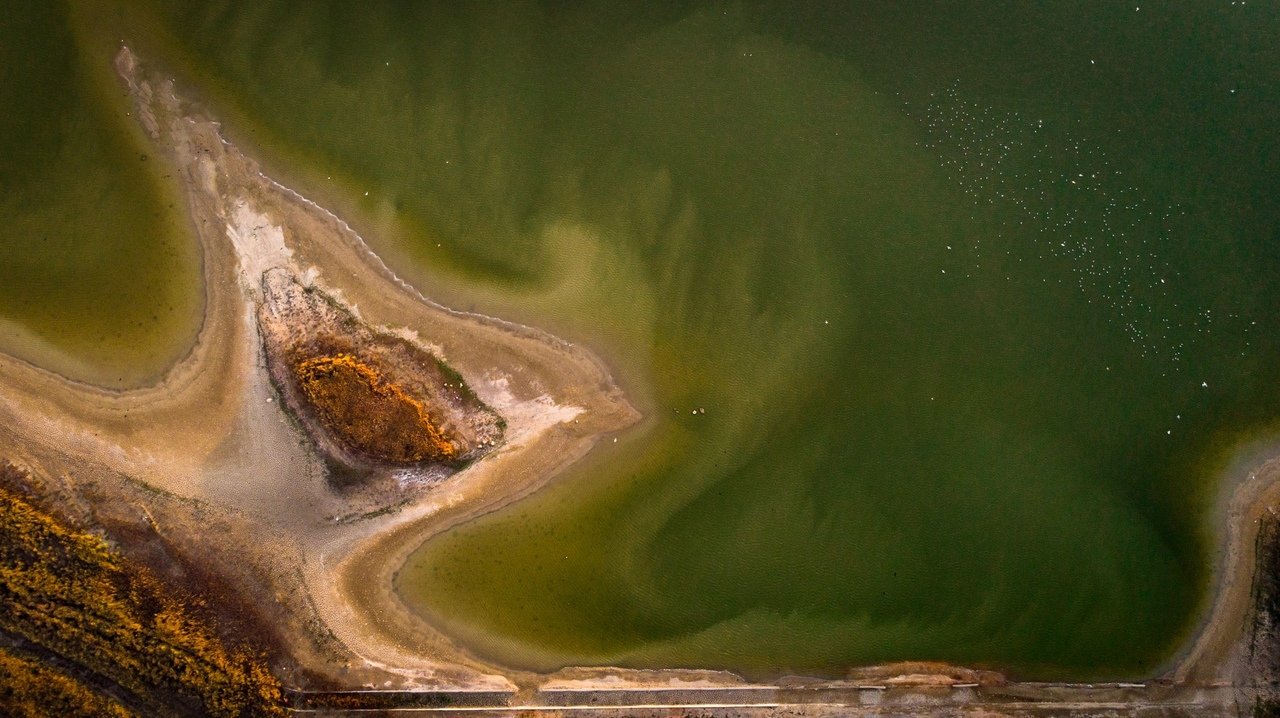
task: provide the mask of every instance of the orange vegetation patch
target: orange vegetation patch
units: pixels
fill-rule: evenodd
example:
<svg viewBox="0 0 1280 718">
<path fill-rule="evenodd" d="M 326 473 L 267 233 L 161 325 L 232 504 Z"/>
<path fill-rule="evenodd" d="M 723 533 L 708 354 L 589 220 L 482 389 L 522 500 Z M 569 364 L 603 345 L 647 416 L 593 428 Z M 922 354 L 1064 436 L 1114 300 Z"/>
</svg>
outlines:
<svg viewBox="0 0 1280 718">
<path fill-rule="evenodd" d="M 323 422 L 341 441 L 357 451 L 381 460 L 397 463 L 415 463 L 428 460 L 451 460 L 457 456 L 457 448 L 432 420 L 425 406 L 396 383 L 384 380 L 377 370 L 347 352 L 305 359 L 295 364 L 295 372 L 303 392 Z"/>
<path fill-rule="evenodd" d="M 15 718 L 37 718 L 54 715 L 66 718 L 77 717 L 130 718 L 134 714 L 110 696 L 101 693 L 77 678 L 47 666 L 32 658 L 0 649 L 0 713 Z"/>
<path fill-rule="evenodd" d="M 219 636 L 215 626 L 197 608 L 200 599 L 174 591 L 144 567 L 125 559 L 101 537 L 65 523 L 16 492 L 0 485 L 0 632 L 20 638 L 76 667 L 73 673 L 11 655 L 0 658 L 0 712 L 6 715 L 47 715 L 46 710 L 59 705 L 58 715 L 109 715 L 127 712 L 112 699 L 89 688 L 86 681 L 113 684 L 133 697 L 146 714 L 194 714 L 226 717 L 284 715 L 281 685 L 269 671 L 262 656 L 244 646 L 227 645 Z M 24 477 L 0 461 L 0 484 Z"/>
</svg>

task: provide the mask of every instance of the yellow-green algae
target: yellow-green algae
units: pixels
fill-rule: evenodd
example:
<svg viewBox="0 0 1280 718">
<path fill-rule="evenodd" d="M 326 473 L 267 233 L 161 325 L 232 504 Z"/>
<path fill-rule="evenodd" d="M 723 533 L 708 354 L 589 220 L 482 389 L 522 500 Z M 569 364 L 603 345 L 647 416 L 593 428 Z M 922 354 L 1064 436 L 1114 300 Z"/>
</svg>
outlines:
<svg viewBox="0 0 1280 718">
<path fill-rule="evenodd" d="M 99 28 L 78 26 L 62 2 L 24 2 L 8 5 L 0 29 L 0 103 L 4 108 L 0 123 L 0 349 L 74 378 L 111 386 L 134 385 L 154 378 L 188 349 L 198 328 L 202 300 L 199 251 L 188 227 L 179 191 L 129 113 L 131 104 L 115 78 L 110 59 L 120 40 L 94 34 Z"/>
</svg>

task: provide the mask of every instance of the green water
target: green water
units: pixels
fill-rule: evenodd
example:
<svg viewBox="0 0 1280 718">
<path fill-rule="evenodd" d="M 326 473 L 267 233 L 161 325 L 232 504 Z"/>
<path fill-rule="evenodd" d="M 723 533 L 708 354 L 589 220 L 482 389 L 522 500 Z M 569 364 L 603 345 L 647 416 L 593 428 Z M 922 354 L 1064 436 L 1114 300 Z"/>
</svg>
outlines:
<svg viewBox="0 0 1280 718">
<path fill-rule="evenodd" d="M 61 3 L 20 2 L 7 7 L 0 25 L 0 103 L 4 108 L 0 138 L 0 317 L 13 324 L 3 332 L 7 350 L 78 378 L 111 385 L 131 384 L 155 376 L 189 346 L 200 321 L 199 258 L 176 195 L 147 153 L 151 152 L 135 126 L 110 65 L 113 45 L 79 39 Z"/>
<path fill-rule="evenodd" d="M 586 663 L 839 673 L 851 665 L 900 659 L 943 659 L 1049 677 L 1138 675 L 1154 671 L 1194 626 L 1208 594 L 1212 546 L 1206 525 L 1223 451 L 1275 422 L 1280 262 L 1275 255 L 1279 17 L 1268 8 L 1190 2 L 1174 8 L 1083 8 L 1075 3 L 861 3 L 855 10 L 796 10 L 791 3 L 504 4 L 459 9 L 448 3 L 261 2 L 189 4 L 156 0 L 153 46 L 181 48 L 183 70 L 265 154 L 389 233 L 370 237 L 407 276 L 466 305 L 537 323 L 599 346 L 655 421 L 596 454 L 544 492 L 429 541 L 399 575 L 402 594 L 475 652 L 506 664 L 543 669 Z"/>
</svg>

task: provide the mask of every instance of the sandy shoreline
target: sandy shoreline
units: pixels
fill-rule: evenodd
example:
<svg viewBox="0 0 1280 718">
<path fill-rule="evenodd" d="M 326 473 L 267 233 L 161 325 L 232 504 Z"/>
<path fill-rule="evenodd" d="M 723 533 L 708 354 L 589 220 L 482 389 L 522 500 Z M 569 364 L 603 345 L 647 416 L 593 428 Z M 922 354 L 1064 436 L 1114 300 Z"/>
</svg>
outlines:
<svg viewBox="0 0 1280 718">
<path fill-rule="evenodd" d="M 1247 670 L 1243 633 L 1250 615 L 1259 525 L 1264 516 L 1280 516 L 1280 446 L 1238 448 L 1223 480 L 1214 521 L 1220 543 L 1214 566 L 1213 586 L 1208 607 L 1186 644 L 1176 653 L 1164 675 L 1176 682 L 1204 684 L 1242 679 Z"/>
<path fill-rule="evenodd" d="M 382 521 L 368 521 L 338 528 L 327 526 L 294 526 L 312 603 L 327 625 L 350 650 L 373 665 L 418 670 L 437 681 L 458 674 L 457 666 L 469 664 L 435 650 L 406 654 L 387 631 L 373 631 L 385 615 L 402 609 L 389 580 L 379 582 L 364 605 L 333 589 L 345 584 L 334 575 L 361 574 L 366 566 L 388 567 L 382 556 L 404 554 L 425 539 L 424 523 L 434 523 L 433 515 L 465 505 L 470 513 L 497 507 L 525 484 L 525 490 L 545 481 L 565 464 L 563 457 L 583 454 L 601 434 L 628 426 L 639 418 L 611 381 L 599 360 L 584 350 L 533 329 L 479 315 L 454 312 L 426 300 L 385 266 L 344 221 L 266 177 L 222 139 L 215 124 L 206 120 L 194 122 L 175 111 L 179 160 L 187 160 L 190 178 L 198 181 L 215 214 L 224 221 L 233 213 L 217 203 L 255 203 L 253 217 L 276 221 L 294 270 L 300 276 L 318 277 L 324 287 L 354 307 L 366 322 L 422 339 L 459 369 L 479 395 L 505 415 L 510 425 L 508 443 L 497 452 L 450 480 L 444 497 L 432 495 Z M 271 262 L 240 250 L 240 269 L 253 264 L 253 271 L 238 277 L 242 295 L 252 295 L 253 274 Z M 247 381 L 265 384 L 255 358 Z M 494 680 L 468 674 L 465 684 L 491 685 Z M 256 235 L 262 227 L 239 228 Z M 404 530 L 390 531 L 396 524 L 408 524 Z M 253 326 L 246 321 L 245 334 L 253 334 Z M 416 624 L 413 634 L 428 633 Z M 335 514 L 329 506 L 320 518 Z M 160 91 L 171 98 L 171 87 Z"/>
<path fill-rule="evenodd" d="M 206 287 L 205 316 L 193 348 L 153 386 L 116 392 L 76 382 L 16 358 L 0 354 L 0 449 L 15 460 L 46 469 L 98 465 L 242 522 L 253 535 L 240 536 L 225 550 L 249 552 L 255 543 L 289 546 L 277 560 L 280 575 L 300 576 L 289 611 L 315 615 L 348 657 L 317 669 L 357 685 L 508 689 L 541 683 L 548 678 L 492 665 L 475 658 L 408 608 L 394 591 L 395 574 L 424 539 L 533 493 L 588 453 L 601 438 L 635 425 L 640 418 L 597 355 L 539 330 L 486 316 L 450 310 L 425 297 L 395 274 L 342 219 L 267 176 L 223 137 L 216 122 L 174 94 L 172 82 L 148 72 L 126 48 L 116 63 L 136 103 L 138 119 L 185 184 L 191 225 L 202 247 Z M 435 489 L 418 494 L 404 507 L 367 520 L 335 521 L 349 512 L 324 486 L 323 468 L 294 425 L 283 416 L 264 367 L 254 318 L 256 279 L 270 267 L 284 267 L 342 298 L 369 324 L 419 341 L 444 355 L 484 400 L 503 414 L 511 427 L 507 444 Z M 1176 682 L 1201 685 L 1233 680 L 1241 669 L 1243 630 L 1249 611 L 1258 518 L 1280 505 L 1280 460 L 1275 453 L 1230 488 L 1217 513 L 1226 520 L 1211 605 L 1202 625 L 1164 676 Z M 595 669 L 567 673 L 586 683 L 651 685 L 700 679 L 714 685 L 742 684 L 735 676 L 714 671 L 634 671 Z M 285 593 L 284 585 L 263 587 L 264 592 Z"/>
</svg>

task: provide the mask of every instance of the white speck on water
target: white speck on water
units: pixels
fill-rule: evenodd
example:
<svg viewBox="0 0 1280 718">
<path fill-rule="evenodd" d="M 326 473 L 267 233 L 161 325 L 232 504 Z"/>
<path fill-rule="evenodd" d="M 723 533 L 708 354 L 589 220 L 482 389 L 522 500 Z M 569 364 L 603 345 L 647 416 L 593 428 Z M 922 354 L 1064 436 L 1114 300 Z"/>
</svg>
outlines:
<svg viewBox="0 0 1280 718">
<path fill-rule="evenodd" d="M 968 198 L 975 222 L 980 211 L 995 221 L 996 250 L 1017 261 L 1008 263 L 1031 275 L 1019 278 L 1044 284 L 1074 285 L 1084 302 L 1107 311 L 1107 319 L 1126 335 L 1141 356 L 1179 372 L 1185 366 L 1191 339 L 1209 341 L 1224 320 L 1203 307 L 1184 304 L 1172 293 L 1183 273 L 1159 249 L 1179 228 L 1177 222 L 1188 210 L 1160 199 L 1128 179 L 1119 163 L 1099 144 L 1072 130 L 1072 126 L 984 106 L 965 97 L 956 83 L 932 95 L 925 106 L 908 110 L 926 133 L 919 145 L 933 155 L 944 175 Z M 973 269 L 980 269 L 994 251 L 977 233 L 968 244 L 943 246 L 972 255 Z M 1244 324 L 1248 317 L 1227 314 L 1227 319 Z M 976 279 L 978 274 L 965 272 L 965 278 Z"/>
</svg>

